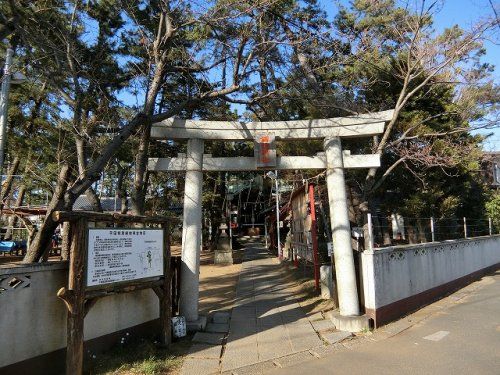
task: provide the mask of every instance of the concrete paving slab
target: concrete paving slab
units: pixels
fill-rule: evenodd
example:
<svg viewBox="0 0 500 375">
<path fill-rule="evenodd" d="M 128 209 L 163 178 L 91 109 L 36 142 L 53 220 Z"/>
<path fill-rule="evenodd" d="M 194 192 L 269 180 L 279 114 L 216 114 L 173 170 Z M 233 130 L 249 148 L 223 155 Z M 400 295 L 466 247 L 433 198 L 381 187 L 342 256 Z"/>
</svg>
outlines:
<svg viewBox="0 0 500 375">
<path fill-rule="evenodd" d="M 250 324 L 256 326 L 257 318 L 254 316 L 246 316 L 240 315 L 234 318 L 231 318 L 230 325 L 230 332 L 232 327 L 234 332 L 234 328 L 241 326 L 246 326 Z"/>
<path fill-rule="evenodd" d="M 252 347 L 256 347 L 257 345 L 257 333 L 253 333 L 255 334 L 239 335 L 230 335 L 227 340 L 227 343 L 225 347 L 226 348 L 226 352 L 231 348 L 236 348 L 238 349 L 243 348 L 246 346 Z"/>
<path fill-rule="evenodd" d="M 261 318 L 265 316 L 269 316 L 274 314 L 278 314 L 280 313 L 280 309 L 272 303 L 268 303 L 270 304 L 260 304 L 256 306 L 256 313 L 258 318 Z"/>
<path fill-rule="evenodd" d="M 329 330 L 334 330 L 335 328 L 334 324 L 330 321 L 332 320 L 328 320 L 322 319 L 324 320 L 316 320 L 310 321 L 310 322 L 316 332 L 321 332 Z"/>
<path fill-rule="evenodd" d="M 311 324 L 308 322 L 306 323 L 297 323 L 287 324 L 286 326 L 292 345 L 294 351 L 303 351 L 322 345 L 322 342 L 313 328 Z"/>
<path fill-rule="evenodd" d="M 276 369 L 276 365 L 271 361 L 265 361 L 235 369 L 228 371 L 222 373 L 222 375 L 260 375 Z"/>
<path fill-rule="evenodd" d="M 193 337 L 192 341 L 194 342 L 215 345 L 221 345 L 222 342 L 225 336 L 224 334 L 219 333 L 197 332 Z"/>
<path fill-rule="evenodd" d="M 274 362 L 278 364 L 281 368 L 293 366 L 301 363 L 315 358 L 310 352 L 306 351 L 289 355 L 279 358 L 274 360 Z"/>
<path fill-rule="evenodd" d="M 207 375 L 219 373 L 219 359 L 204 359 L 202 360 L 194 358 L 186 358 L 181 369 L 180 374 L 183 375 Z"/>
<path fill-rule="evenodd" d="M 231 317 L 231 313 L 228 311 L 216 311 L 218 312 L 214 312 L 212 316 L 212 322 L 215 323 L 229 323 L 230 317 Z"/>
<path fill-rule="evenodd" d="M 306 316 L 305 313 L 301 307 L 297 304 L 293 304 L 294 308 L 289 308 L 289 305 L 286 305 L 280 308 L 281 315 L 284 323 L 286 324 L 291 323 L 309 323 L 309 321 Z"/>
<path fill-rule="evenodd" d="M 404 319 L 397 321 L 385 326 L 380 329 L 388 333 L 392 336 L 394 336 L 404 331 L 409 328 L 413 325 L 413 322 L 404 318 Z"/>
<path fill-rule="evenodd" d="M 208 323 L 205 329 L 206 332 L 215 333 L 227 333 L 229 330 L 229 324 L 227 323 Z"/>
<path fill-rule="evenodd" d="M 324 358 L 330 356 L 334 353 L 345 348 L 342 344 L 338 343 L 331 345 L 322 345 L 308 350 L 308 352 L 312 354 L 314 357 L 319 358 Z"/>
<path fill-rule="evenodd" d="M 279 311 L 282 312 L 287 312 L 291 310 L 298 310 L 302 311 L 302 310 L 298 302 L 294 301 L 292 301 L 284 305 L 279 307 Z M 305 316 L 305 313 L 302 314 Z"/>
<path fill-rule="evenodd" d="M 256 307 L 252 306 L 240 305 L 241 306 L 234 307 L 231 314 L 231 321 L 240 320 L 244 320 L 252 318 L 255 319 L 256 317 Z"/>
<path fill-rule="evenodd" d="M 246 306 L 250 307 L 255 305 L 255 299 L 253 295 L 243 296 L 238 296 L 238 294 L 235 298 L 235 303 L 242 306 Z"/>
<path fill-rule="evenodd" d="M 219 359 L 221 354 L 222 346 L 218 345 L 200 344 L 196 343 L 192 345 L 187 354 L 187 357 L 193 358 L 204 359 L 208 358 L 209 359 Z"/>
<path fill-rule="evenodd" d="M 279 262 L 273 257 L 269 257 L 265 251 L 261 251 L 254 248 L 247 248 L 237 287 L 237 295 L 235 306 L 232 310 L 227 341 L 221 363 L 221 370 L 229 374 L 259 374 L 266 369 L 276 368 L 273 361 L 279 358 L 293 357 L 283 360 L 283 365 L 297 361 L 301 358 L 313 357 L 310 353 L 294 356 L 297 352 L 323 345 L 307 316 L 298 303 L 291 288 L 295 285 L 283 280 L 283 271 L 279 266 Z M 323 320 L 321 314 L 315 318 Z"/>
<path fill-rule="evenodd" d="M 257 335 L 259 357 L 259 361 L 263 361 L 280 357 L 294 352 L 286 329 L 282 324 L 271 328 L 263 328 Z"/>
<path fill-rule="evenodd" d="M 334 331 L 336 332 L 332 332 L 322 333 L 321 335 L 323 339 L 331 345 L 341 341 L 353 335 L 349 332 L 341 331 Z"/>
<path fill-rule="evenodd" d="M 256 339 L 254 338 L 253 342 L 249 343 L 243 339 L 234 341 L 230 344 L 226 345 L 222 363 L 222 371 L 226 371 L 241 367 L 242 367 L 257 363 L 259 362 Z"/>
<path fill-rule="evenodd" d="M 315 313 L 307 315 L 307 317 L 311 322 L 313 321 L 317 321 L 324 320 L 323 314 L 320 312 L 316 312 L 318 313 Z"/>
<path fill-rule="evenodd" d="M 245 321 L 235 322 L 231 322 L 230 329 L 230 333 L 227 340 L 231 340 L 233 338 L 239 339 L 243 337 L 250 336 L 255 334 L 256 335 L 258 331 L 258 326 L 255 320 L 251 321 L 243 322 Z"/>
<path fill-rule="evenodd" d="M 258 327 L 275 326 L 281 325 L 283 324 L 283 320 L 281 315 L 280 315 L 278 311 L 277 313 L 268 315 L 264 315 L 262 316 L 257 318 L 257 323 Z"/>
</svg>

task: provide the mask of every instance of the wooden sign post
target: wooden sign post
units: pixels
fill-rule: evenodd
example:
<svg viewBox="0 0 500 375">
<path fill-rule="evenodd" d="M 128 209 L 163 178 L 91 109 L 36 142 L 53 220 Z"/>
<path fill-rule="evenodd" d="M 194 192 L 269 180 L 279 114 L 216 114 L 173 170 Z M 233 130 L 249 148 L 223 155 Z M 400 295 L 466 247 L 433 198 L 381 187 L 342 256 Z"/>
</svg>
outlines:
<svg viewBox="0 0 500 375">
<path fill-rule="evenodd" d="M 67 319 L 67 341 L 66 374 L 83 374 L 84 318 L 99 298 L 115 294 L 151 288 L 159 298 L 159 311 L 161 327 L 160 336 L 160 343 L 167 346 L 171 343 L 171 274 L 170 265 L 169 218 L 136 216 L 116 214 L 107 214 L 91 212 L 65 212 L 59 211 L 53 213 L 53 219 L 58 222 L 69 222 L 71 227 L 71 238 L 68 286 L 60 288 L 56 295 L 63 300 L 68 310 Z M 128 269 L 117 272 L 107 272 L 97 271 L 95 279 L 89 280 L 88 264 L 89 228 L 89 222 L 103 222 L 120 225 L 127 224 L 155 224 L 161 226 L 162 232 L 161 254 L 162 266 L 161 272 L 152 277 L 137 277 L 133 270 Z M 113 250 L 114 245 L 119 246 L 126 242 L 129 249 L 121 257 L 133 255 L 141 249 L 132 248 L 132 239 L 124 240 L 115 235 L 144 234 L 148 229 L 140 228 L 113 228 L 106 228 L 110 235 L 117 237 L 108 239 L 104 248 L 106 253 Z M 149 249 L 146 254 L 148 259 L 141 259 L 151 266 L 155 254 Z M 103 262 L 97 260 L 96 264 L 101 265 Z M 99 280 L 99 275 L 105 275 Z"/>
</svg>

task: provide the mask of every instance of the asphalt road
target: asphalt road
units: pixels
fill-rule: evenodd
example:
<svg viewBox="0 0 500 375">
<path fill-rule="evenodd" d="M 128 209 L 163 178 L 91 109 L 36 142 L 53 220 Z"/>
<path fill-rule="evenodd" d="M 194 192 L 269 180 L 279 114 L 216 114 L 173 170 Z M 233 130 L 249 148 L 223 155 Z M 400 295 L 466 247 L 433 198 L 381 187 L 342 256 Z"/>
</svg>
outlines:
<svg viewBox="0 0 500 375">
<path fill-rule="evenodd" d="M 274 375 L 285 374 L 289 375 L 308 374 L 312 375 L 329 374 L 442 374 L 450 375 L 467 374 L 500 374 L 500 270 L 493 275 L 487 276 L 476 283 L 477 287 L 467 294 L 458 292 L 457 297 L 451 296 L 446 306 L 425 319 L 394 336 L 378 341 L 373 341 L 335 352 L 331 356 L 300 363 L 290 367 L 265 372 Z"/>
</svg>

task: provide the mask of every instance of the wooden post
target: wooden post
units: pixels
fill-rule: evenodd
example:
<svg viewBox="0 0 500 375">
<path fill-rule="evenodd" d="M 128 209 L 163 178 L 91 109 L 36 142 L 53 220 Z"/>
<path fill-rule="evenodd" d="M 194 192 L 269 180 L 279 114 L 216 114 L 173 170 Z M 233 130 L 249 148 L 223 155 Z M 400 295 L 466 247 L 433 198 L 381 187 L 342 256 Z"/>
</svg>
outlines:
<svg viewBox="0 0 500 375">
<path fill-rule="evenodd" d="M 163 246 L 164 266 L 163 270 L 164 272 L 163 281 L 161 286 L 152 287 L 159 299 L 160 332 L 160 343 L 164 346 L 169 346 L 171 342 L 171 311 L 172 307 L 171 298 L 171 276 L 170 251 L 169 228 L 168 222 L 162 226 L 163 230 Z"/>
<path fill-rule="evenodd" d="M 67 295 L 70 297 L 65 300 L 68 307 L 68 300 L 71 307 L 68 311 L 67 320 L 67 343 L 66 366 L 66 374 L 82 374 L 83 366 L 84 316 L 85 318 L 85 296 L 84 273 L 85 251 L 87 236 L 87 219 L 80 219 L 72 223 L 72 236 L 70 252 L 70 258 L 68 288 Z"/>
</svg>

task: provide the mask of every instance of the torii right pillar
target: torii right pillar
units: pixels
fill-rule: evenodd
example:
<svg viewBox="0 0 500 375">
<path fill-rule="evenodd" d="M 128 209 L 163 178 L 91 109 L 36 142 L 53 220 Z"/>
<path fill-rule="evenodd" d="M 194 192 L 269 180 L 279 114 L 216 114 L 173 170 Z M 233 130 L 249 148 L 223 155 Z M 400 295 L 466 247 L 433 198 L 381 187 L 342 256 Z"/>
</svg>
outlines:
<svg viewBox="0 0 500 375">
<path fill-rule="evenodd" d="M 360 312 L 353 252 L 351 242 L 351 231 L 348 213 L 348 209 L 341 140 L 339 136 L 333 138 L 325 139 L 324 146 L 327 164 L 326 177 L 329 203 L 336 276 L 340 316 L 334 314 L 330 316 L 337 329 L 355 332 L 365 329 L 368 325 L 367 318 L 359 316 Z"/>
</svg>

